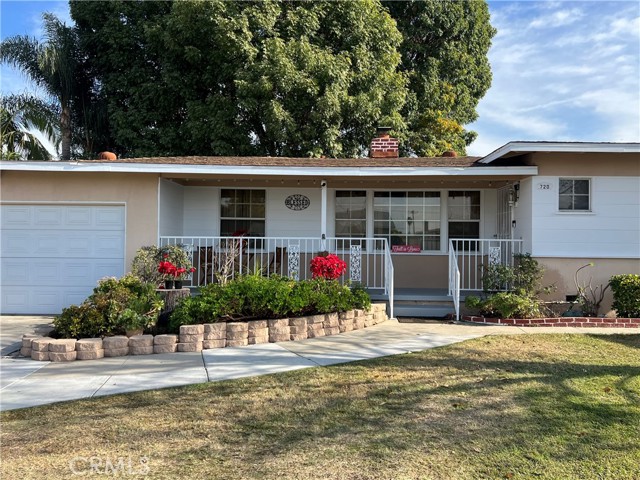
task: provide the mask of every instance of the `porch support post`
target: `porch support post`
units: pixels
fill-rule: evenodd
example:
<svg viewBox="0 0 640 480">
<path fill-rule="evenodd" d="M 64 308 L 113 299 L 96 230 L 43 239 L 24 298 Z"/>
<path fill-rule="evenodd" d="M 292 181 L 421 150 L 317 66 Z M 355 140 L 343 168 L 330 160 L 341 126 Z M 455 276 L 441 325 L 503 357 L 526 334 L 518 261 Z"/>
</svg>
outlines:
<svg viewBox="0 0 640 480">
<path fill-rule="evenodd" d="M 323 241 L 326 239 L 327 229 L 327 181 L 323 179 L 320 183 L 321 189 L 321 226 L 320 224 L 321 230 L 321 238 Z"/>
</svg>

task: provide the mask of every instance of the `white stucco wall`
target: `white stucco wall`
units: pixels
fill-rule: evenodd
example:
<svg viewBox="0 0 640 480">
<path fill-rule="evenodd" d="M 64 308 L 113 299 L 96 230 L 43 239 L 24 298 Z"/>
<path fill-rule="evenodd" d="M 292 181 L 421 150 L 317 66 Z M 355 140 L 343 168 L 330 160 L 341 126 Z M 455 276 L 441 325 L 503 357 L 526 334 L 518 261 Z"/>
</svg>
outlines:
<svg viewBox="0 0 640 480">
<path fill-rule="evenodd" d="M 183 226 L 184 235 L 197 236 L 219 236 L 220 226 L 219 214 L 220 210 L 220 189 L 216 187 L 189 187 L 184 189 Z"/>
<path fill-rule="evenodd" d="M 532 191 L 534 178 L 528 178 L 520 181 L 519 198 L 517 202 L 517 206 L 514 206 L 513 214 L 513 218 L 516 222 L 516 226 L 513 232 L 513 238 L 523 240 L 522 251 L 524 252 L 531 253 L 533 248 L 532 241 L 532 218 L 533 204 Z"/>
<path fill-rule="evenodd" d="M 557 257 L 574 258 L 585 257 L 608 258 L 640 258 L 640 177 L 634 176 L 597 176 L 591 177 L 591 212 L 560 212 L 558 208 L 559 176 L 542 176 L 531 179 L 532 217 L 532 254 L 539 257 Z"/>
<path fill-rule="evenodd" d="M 480 234 L 481 238 L 493 238 L 497 233 L 497 190 L 481 190 L 481 221 Z"/>
<path fill-rule="evenodd" d="M 321 192 L 320 188 L 315 189 L 293 188 L 271 188 L 266 191 L 267 199 L 266 222 L 266 235 L 274 237 L 313 237 L 318 238 L 321 234 L 320 222 L 321 212 Z M 293 194 L 301 194 L 307 196 L 311 202 L 307 209 L 299 211 L 295 211 L 286 207 L 285 202 L 286 197 Z"/>
<path fill-rule="evenodd" d="M 168 180 L 160 179 L 159 194 L 159 236 L 178 236 L 183 234 L 184 187 Z"/>
</svg>

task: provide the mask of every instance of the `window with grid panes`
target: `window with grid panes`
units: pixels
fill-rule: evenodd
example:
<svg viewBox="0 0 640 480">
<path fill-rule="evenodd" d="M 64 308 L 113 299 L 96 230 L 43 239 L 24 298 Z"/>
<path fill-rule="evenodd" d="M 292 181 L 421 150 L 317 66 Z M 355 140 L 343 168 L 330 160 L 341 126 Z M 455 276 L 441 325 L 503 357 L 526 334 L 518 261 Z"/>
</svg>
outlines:
<svg viewBox="0 0 640 480">
<path fill-rule="evenodd" d="M 448 191 L 448 235 L 449 239 L 478 239 L 480 236 L 480 191 Z"/>
<path fill-rule="evenodd" d="M 424 251 L 440 251 L 440 192 L 410 191 L 380 191 L 374 193 L 374 237 L 386 237 L 392 245 L 405 245 L 418 246 Z"/>
<path fill-rule="evenodd" d="M 266 195 L 264 190 L 221 189 L 221 217 L 220 232 L 221 236 L 243 235 L 248 236 L 261 237 L 265 236 L 265 225 Z"/>
<path fill-rule="evenodd" d="M 590 211 L 590 179 L 571 179 L 561 178 L 559 181 L 559 211 Z"/>
<path fill-rule="evenodd" d="M 366 191 L 336 191 L 335 214 L 335 237 L 347 237 L 362 238 L 366 237 Z"/>
</svg>

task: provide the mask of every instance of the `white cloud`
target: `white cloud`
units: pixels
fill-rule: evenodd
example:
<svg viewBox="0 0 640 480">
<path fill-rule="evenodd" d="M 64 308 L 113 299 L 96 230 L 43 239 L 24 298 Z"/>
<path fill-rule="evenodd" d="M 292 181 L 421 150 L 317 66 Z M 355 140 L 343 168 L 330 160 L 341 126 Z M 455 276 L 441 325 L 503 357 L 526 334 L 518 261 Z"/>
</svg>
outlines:
<svg viewBox="0 0 640 480">
<path fill-rule="evenodd" d="M 567 10 L 558 10 L 549 15 L 540 16 L 529 23 L 528 28 L 553 28 L 570 25 L 576 22 L 585 15 L 580 9 L 574 8 Z"/>
<path fill-rule="evenodd" d="M 614 20 L 611 24 L 612 30 L 615 34 L 620 34 L 629 35 L 637 37 L 640 37 L 640 15 L 632 19 L 622 18 L 618 18 Z"/>
<path fill-rule="evenodd" d="M 623 91 L 617 89 L 603 88 L 583 93 L 576 101 L 577 105 L 595 112 L 604 120 L 602 125 L 603 133 L 614 141 L 640 141 L 640 98 L 637 92 Z"/>
<path fill-rule="evenodd" d="M 484 155 L 509 141 L 524 140 L 640 141 L 640 13 L 640 4 L 628 2 L 581 2 L 571 2 L 571 8 L 567 8 L 567 2 L 490 2 L 492 24 L 504 34 L 496 36 L 489 54 L 493 75 L 492 87 L 478 105 L 479 119 L 468 128 L 478 131 L 479 137 L 467 151 Z"/>
</svg>

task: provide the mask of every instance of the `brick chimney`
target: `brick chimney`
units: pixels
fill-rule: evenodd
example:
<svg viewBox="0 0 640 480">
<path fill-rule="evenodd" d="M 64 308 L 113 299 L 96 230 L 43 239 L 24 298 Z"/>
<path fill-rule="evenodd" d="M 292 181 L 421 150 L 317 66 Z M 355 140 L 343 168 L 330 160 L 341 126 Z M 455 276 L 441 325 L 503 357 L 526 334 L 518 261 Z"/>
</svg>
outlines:
<svg viewBox="0 0 640 480">
<path fill-rule="evenodd" d="M 399 144 L 397 139 L 389 136 L 390 127 L 378 127 L 376 137 L 371 141 L 370 148 L 370 158 L 398 158 L 398 146 Z"/>
</svg>

